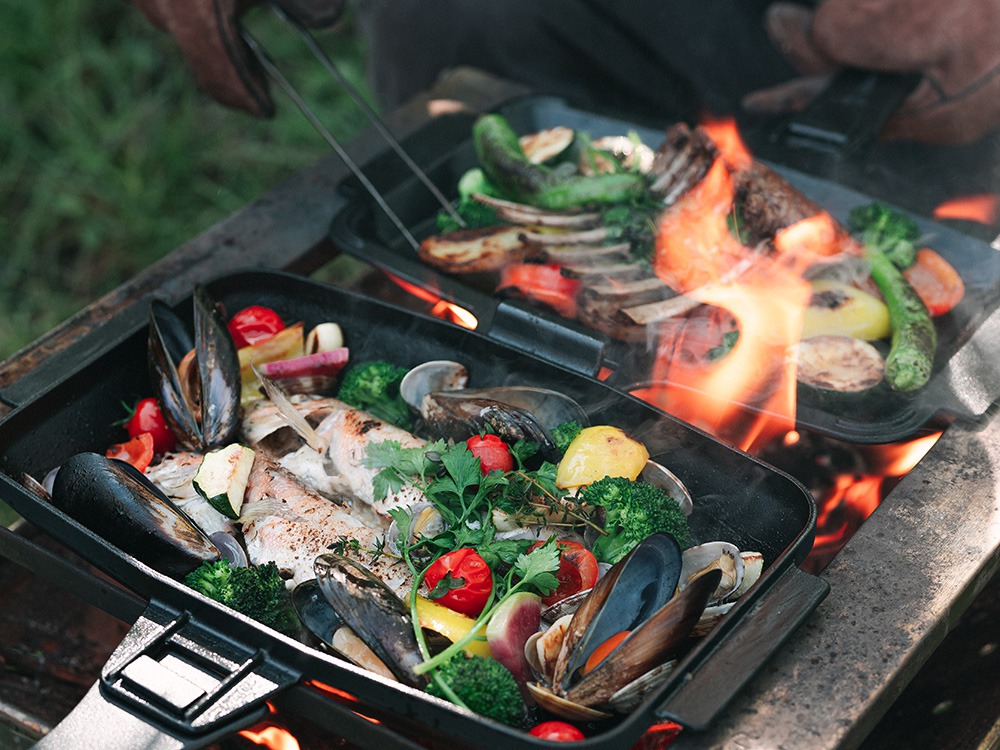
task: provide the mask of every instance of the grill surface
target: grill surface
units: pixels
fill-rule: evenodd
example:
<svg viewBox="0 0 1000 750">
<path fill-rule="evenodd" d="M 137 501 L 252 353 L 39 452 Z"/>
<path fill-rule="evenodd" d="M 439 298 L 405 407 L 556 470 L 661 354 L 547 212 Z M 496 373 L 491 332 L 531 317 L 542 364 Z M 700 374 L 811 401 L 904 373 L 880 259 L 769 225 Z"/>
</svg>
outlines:
<svg viewBox="0 0 1000 750">
<path fill-rule="evenodd" d="M 675 747 L 778 747 L 849 748 L 859 744 L 1000 565 L 1000 484 L 995 467 L 1000 459 L 1000 421 L 992 419 L 979 432 L 953 425 L 923 461 L 896 488 L 823 574 L 833 589 L 827 601 L 705 735 L 683 734 Z M 178 298 L 197 280 L 210 277 L 229 267 L 257 264 L 308 272 L 318 267 L 330 249 L 323 238 L 331 217 L 341 207 L 333 189 L 343 173 L 333 159 L 316 165 L 174 253 L 10 361 L 0 371 L 0 386 L 8 399 L 29 385 L 32 365 L 56 353 L 83 330 L 127 302 L 154 290 Z M 505 84 L 461 70 L 440 84 L 434 95 L 467 101 L 472 108 L 487 108 L 516 92 Z M 416 102 L 396 120 L 412 128 L 426 116 L 424 102 Z M 359 142 L 354 153 L 360 159 L 379 147 L 371 140 Z"/>
</svg>

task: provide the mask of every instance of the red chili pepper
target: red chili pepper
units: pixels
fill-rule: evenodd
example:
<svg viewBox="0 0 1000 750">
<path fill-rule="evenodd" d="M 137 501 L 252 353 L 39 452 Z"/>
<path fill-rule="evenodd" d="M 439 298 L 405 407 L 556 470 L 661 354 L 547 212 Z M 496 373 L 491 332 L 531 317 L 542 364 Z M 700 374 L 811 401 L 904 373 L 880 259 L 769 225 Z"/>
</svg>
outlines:
<svg viewBox="0 0 1000 750">
<path fill-rule="evenodd" d="M 424 580 L 431 591 L 431 598 L 450 609 L 476 618 L 482 611 L 492 591 L 493 585 L 492 573 L 487 562 L 472 548 L 461 548 L 438 558 L 426 572 Z M 445 590 L 442 595 L 436 596 L 441 590 Z"/>
<path fill-rule="evenodd" d="M 272 309 L 259 305 L 252 305 L 238 312 L 229 320 L 228 327 L 237 348 L 257 344 L 269 338 L 286 327 L 279 314 Z"/>
<path fill-rule="evenodd" d="M 166 421 L 155 398 L 144 398 L 139 401 L 124 425 L 130 438 L 134 438 L 144 433 L 152 435 L 154 453 L 162 453 L 173 450 L 176 446 L 176 438 Z"/>
<path fill-rule="evenodd" d="M 481 471 L 484 476 L 495 470 L 510 471 L 514 468 L 514 461 L 508 445 L 495 434 L 486 434 L 481 436 L 477 435 L 469 438 L 466 442 L 469 449 L 480 461 Z"/>
<path fill-rule="evenodd" d="M 152 435 L 148 432 L 140 434 L 126 442 L 110 446 L 106 452 L 106 458 L 122 460 L 132 465 L 141 472 L 147 468 L 154 455 L 154 443 Z"/>
<path fill-rule="evenodd" d="M 555 542 L 560 551 L 560 564 L 556 576 L 559 583 L 555 590 L 542 597 L 543 604 L 549 606 L 576 593 L 593 587 L 598 577 L 598 564 L 594 555 L 582 545 L 576 542 L 565 540 Z M 544 542 L 536 542 L 528 551 L 539 548 Z"/>
<path fill-rule="evenodd" d="M 961 276 L 942 256 L 927 247 L 918 250 L 916 260 L 913 265 L 903 271 L 904 276 L 927 307 L 930 314 L 936 316 L 946 313 L 955 307 L 963 298 L 965 289 Z"/>
<path fill-rule="evenodd" d="M 539 302 L 552 308 L 564 317 L 575 318 L 577 311 L 576 297 L 581 285 L 581 281 L 563 276 L 559 264 L 513 263 L 502 268 L 498 291 L 514 291 L 528 298 Z"/>
<path fill-rule="evenodd" d="M 529 734 L 535 737 L 554 742 L 570 742 L 579 741 L 585 739 L 585 735 L 575 725 L 560 721 L 547 721 L 537 725 L 530 730 Z"/>
</svg>

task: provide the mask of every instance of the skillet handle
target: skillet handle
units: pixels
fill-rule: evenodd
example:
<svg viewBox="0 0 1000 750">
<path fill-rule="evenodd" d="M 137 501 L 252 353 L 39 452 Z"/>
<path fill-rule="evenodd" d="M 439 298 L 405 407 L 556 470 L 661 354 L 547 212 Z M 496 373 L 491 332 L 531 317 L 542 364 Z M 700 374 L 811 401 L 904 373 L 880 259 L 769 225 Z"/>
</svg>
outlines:
<svg viewBox="0 0 1000 750">
<path fill-rule="evenodd" d="M 264 652 L 235 645 L 193 620 L 186 612 L 177 612 L 154 600 L 150 603 L 102 668 L 100 678 L 73 711 L 36 746 L 45 750 L 67 750 L 84 747 L 119 748 L 123 750 L 186 750 L 203 747 L 241 728 L 252 725 L 267 713 L 266 699 L 299 681 L 300 675 L 268 658 Z"/>
<path fill-rule="evenodd" d="M 711 654 L 709 659 L 670 697 L 656 709 L 658 719 L 675 721 L 692 730 L 704 730 L 744 685 L 816 608 L 831 590 L 826 581 L 790 565 L 751 609 L 745 613 L 738 628 L 734 628 Z"/>
</svg>

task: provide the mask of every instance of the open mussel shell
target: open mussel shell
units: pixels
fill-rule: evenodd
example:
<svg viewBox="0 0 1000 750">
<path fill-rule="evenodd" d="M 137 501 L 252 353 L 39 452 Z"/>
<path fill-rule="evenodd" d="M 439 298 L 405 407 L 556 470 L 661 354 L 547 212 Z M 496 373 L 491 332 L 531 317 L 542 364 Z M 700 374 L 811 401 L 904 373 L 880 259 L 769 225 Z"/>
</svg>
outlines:
<svg viewBox="0 0 1000 750">
<path fill-rule="evenodd" d="M 413 410 L 419 412 L 425 395 L 432 392 L 457 390 L 464 389 L 468 381 L 468 370 L 464 365 L 450 360 L 432 360 L 416 366 L 408 371 L 401 380 L 399 388 L 400 396 Z"/>
<path fill-rule="evenodd" d="M 574 400 L 553 390 L 528 386 L 505 386 L 493 388 L 432 392 L 425 395 L 421 403 L 420 412 L 427 427 L 436 434 L 458 440 L 488 429 L 508 442 L 529 441 L 539 445 L 541 455 L 548 460 L 558 460 L 560 454 L 549 431 L 562 422 L 573 420 L 585 425 L 589 422 L 585 412 Z"/>
<path fill-rule="evenodd" d="M 691 634 L 706 607 L 709 597 L 718 584 L 722 572 L 712 570 L 694 581 L 638 627 L 585 676 L 566 690 L 564 696 L 567 701 L 587 706 L 601 706 L 607 704 L 612 696 L 657 665 L 664 663 L 667 657 Z"/>
<path fill-rule="evenodd" d="M 415 673 L 414 669 L 422 660 L 416 640 L 408 608 L 386 585 L 362 565 L 348 558 L 330 553 L 317 556 L 314 565 L 317 583 L 324 597 L 344 622 L 377 656 L 400 682 L 412 687 L 423 688 L 426 684 L 426 678 Z"/>
<path fill-rule="evenodd" d="M 395 679 L 394 675 L 366 644 L 350 629 L 325 597 L 316 580 L 307 580 L 297 585 L 293 590 L 291 596 L 293 606 L 300 620 L 307 630 L 336 654 L 359 666 L 379 674 L 389 679 Z"/>
<path fill-rule="evenodd" d="M 219 310 L 201 285 L 194 289 L 194 336 L 192 345 L 182 322 L 172 309 L 160 301 L 151 303 L 148 354 L 150 372 L 165 418 L 183 446 L 195 450 L 204 450 L 225 445 L 233 441 L 238 433 L 241 384 L 239 360 L 235 345 Z M 196 354 L 185 366 L 196 369 L 198 388 L 195 394 L 180 373 L 181 364 L 192 348 Z"/>
<path fill-rule="evenodd" d="M 674 595 L 681 572 L 682 556 L 676 540 L 668 534 L 658 533 L 646 538 L 602 577 L 576 611 L 568 627 L 561 651 L 553 672 L 553 687 L 560 693 L 566 690 L 578 669 L 583 666 L 596 648 L 612 636 L 623 631 L 633 631 L 660 610 Z"/>
<path fill-rule="evenodd" d="M 220 551 L 201 530 L 156 487 L 130 466 L 94 453 L 83 453 L 72 456 L 64 463 L 56 476 L 51 499 L 55 506 L 110 543 L 158 571 L 173 578 L 180 578 L 204 562 L 221 558 Z"/>
</svg>

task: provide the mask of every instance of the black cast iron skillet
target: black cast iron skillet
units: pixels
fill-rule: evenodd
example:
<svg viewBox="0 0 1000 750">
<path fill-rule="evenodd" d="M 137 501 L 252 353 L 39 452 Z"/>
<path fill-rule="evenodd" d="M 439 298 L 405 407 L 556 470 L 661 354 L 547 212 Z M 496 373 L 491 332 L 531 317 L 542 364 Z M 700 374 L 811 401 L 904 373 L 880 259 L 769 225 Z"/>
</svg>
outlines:
<svg viewBox="0 0 1000 750">
<path fill-rule="evenodd" d="M 979 421 L 1000 393 L 1000 368 L 985 353 L 1000 344 L 996 311 L 1000 298 L 1000 257 L 987 243 L 931 221 L 914 216 L 923 231 L 924 242 L 948 259 L 960 274 L 966 286 L 965 298 L 953 311 L 935 319 L 939 342 L 930 384 L 912 394 L 901 394 L 881 385 L 877 397 L 865 401 L 862 409 L 816 404 L 800 398 L 796 417 L 800 427 L 851 442 L 870 444 L 896 442 L 940 429 L 940 422 L 956 418 L 971 422 Z M 423 263 L 397 230 L 353 179 L 348 178 L 341 187 L 352 200 L 333 220 L 330 239 L 339 248 L 473 311 L 479 320 L 479 329 L 491 337 L 591 376 L 606 366 L 616 371 L 610 383 L 623 390 L 646 382 L 652 369 L 652 353 L 647 346 L 623 344 L 527 302 L 494 296 L 496 277 L 447 275 Z M 445 194 L 454 196 L 459 176 L 478 163 L 471 140 L 472 115 L 453 115 L 430 122 L 403 144 Z M 529 96 L 511 101 L 499 109 L 519 134 L 562 125 L 585 131 L 595 138 L 634 131 L 654 149 L 663 141 L 664 130 L 638 125 L 611 116 L 581 110 L 553 97 Z M 384 153 L 366 165 L 363 171 L 414 236 L 420 239 L 436 232 L 433 219 L 439 205 L 392 153 Z M 796 188 L 843 222 L 852 208 L 870 203 L 874 199 L 833 182 L 785 167 L 773 167 Z M 838 131 L 826 134 L 839 146 L 854 144 L 853 138 Z M 807 130 L 815 135 L 815 122 Z"/>
<path fill-rule="evenodd" d="M 150 393 L 146 364 L 147 301 L 143 300 L 1 395 L 18 406 L 0 424 L 0 497 L 28 520 L 119 582 L 127 591 L 97 581 L 56 558 L 42 554 L 9 530 L 0 535 L 0 551 L 135 624 L 103 669 L 100 678 L 78 710 L 44 740 L 42 747 L 198 747 L 261 717 L 266 699 L 283 702 L 361 745 L 410 746 L 407 736 L 425 738 L 440 746 L 532 747 L 542 743 L 523 731 L 498 724 L 359 669 L 262 626 L 211 601 L 156 571 L 156 560 L 136 560 L 23 489 L 17 481 L 23 471 L 37 477 L 81 450 L 101 450 L 122 438 L 116 421 L 122 400 L 129 402 Z M 765 554 L 765 574 L 722 622 L 685 657 L 668 683 L 630 716 L 592 728 L 586 747 L 617 748 L 630 746 L 650 724 L 669 717 L 694 730 L 705 725 L 826 595 L 828 585 L 797 568 L 812 546 L 816 512 L 811 496 L 792 478 L 607 385 L 460 328 L 285 273 L 247 272 L 224 277 L 209 285 L 209 292 L 231 312 L 253 303 L 276 308 L 287 321 L 302 320 L 309 326 L 331 319 L 343 325 L 353 361 L 387 357 L 408 367 L 428 359 L 451 358 L 466 364 L 476 385 L 515 383 L 549 386 L 572 396 L 586 408 L 592 422 L 623 425 L 646 444 L 655 459 L 672 469 L 689 488 L 696 502 L 691 527 L 697 541 L 725 540 Z M 323 693 L 304 685 L 307 680 L 331 685 L 340 693 Z M 190 317 L 190 299 L 175 305 L 180 315 Z M 358 713 L 379 719 L 380 725 L 358 717 Z"/>
</svg>

